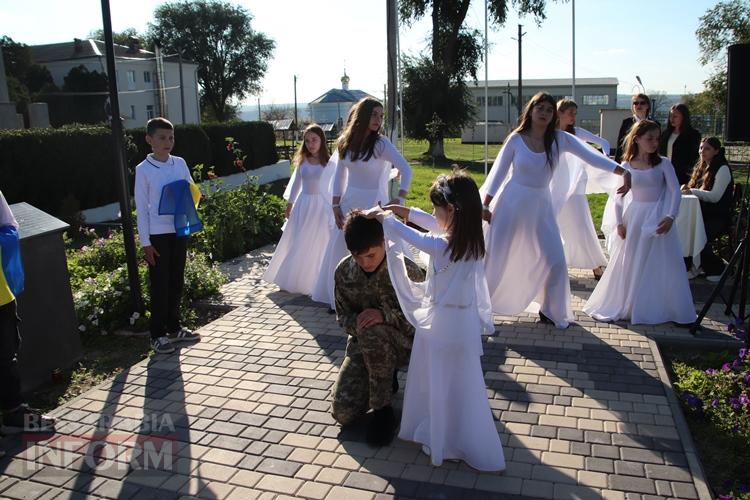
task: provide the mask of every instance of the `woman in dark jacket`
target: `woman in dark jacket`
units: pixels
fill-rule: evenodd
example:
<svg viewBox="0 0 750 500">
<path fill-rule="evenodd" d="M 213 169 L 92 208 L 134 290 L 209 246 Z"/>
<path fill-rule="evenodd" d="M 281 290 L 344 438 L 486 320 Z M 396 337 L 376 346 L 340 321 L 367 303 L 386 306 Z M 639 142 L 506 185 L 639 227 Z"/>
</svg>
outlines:
<svg viewBox="0 0 750 500">
<path fill-rule="evenodd" d="M 631 106 L 632 116 L 624 119 L 621 124 L 616 145 L 615 162 L 622 163 L 622 156 L 624 152 L 624 146 L 623 142 L 632 125 L 649 117 L 651 110 L 651 102 L 649 98 L 646 94 L 640 93 L 633 96 L 631 100 Z"/>
<path fill-rule="evenodd" d="M 677 104 L 671 107 L 666 129 L 662 135 L 659 150 L 660 155 L 668 157 L 674 166 L 677 177 L 681 185 L 689 182 L 691 170 L 698 160 L 698 149 L 700 145 L 701 135 L 692 125 L 688 108 L 683 104 Z"/>
<path fill-rule="evenodd" d="M 700 158 L 694 168 L 688 183 L 682 186 L 682 193 L 693 194 L 699 198 L 707 240 L 706 245 L 701 253 L 701 266 L 709 281 L 717 281 L 724 268 L 724 262 L 712 252 L 711 245 L 712 241 L 725 232 L 731 223 L 733 183 L 733 177 L 720 141 L 715 137 L 711 137 L 704 140 L 699 146 Z"/>
</svg>

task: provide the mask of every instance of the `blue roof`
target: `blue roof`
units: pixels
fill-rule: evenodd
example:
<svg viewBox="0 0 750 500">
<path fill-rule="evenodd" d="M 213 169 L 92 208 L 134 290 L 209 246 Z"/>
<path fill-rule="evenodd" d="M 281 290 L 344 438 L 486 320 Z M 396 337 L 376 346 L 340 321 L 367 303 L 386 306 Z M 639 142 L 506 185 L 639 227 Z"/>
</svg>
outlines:
<svg viewBox="0 0 750 500">
<path fill-rule="evenodd" d="M 350 102 L 356 102 L 365 97 L 373 97 L 363 91 L 359 90 L 353 90 L 335 89 L 335 88 L 328 91 L 310 103 L 310 104 L 325 103 Z"/>
</svg>

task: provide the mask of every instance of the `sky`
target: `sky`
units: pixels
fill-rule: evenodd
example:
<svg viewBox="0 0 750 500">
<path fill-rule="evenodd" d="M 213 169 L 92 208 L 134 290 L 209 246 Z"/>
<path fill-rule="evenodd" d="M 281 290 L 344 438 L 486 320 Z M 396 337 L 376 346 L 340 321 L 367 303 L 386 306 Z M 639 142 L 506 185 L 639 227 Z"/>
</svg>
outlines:
<svg viewBox="0 0 750 500">
<path fill-rule="evenodd" d="M 262 83 L 263 93 L 246 99 L 246 104 L 281 104 L 294 102 L 294 76 L 297 75 L 297 101 L 303 103 L 309 102 L 332 88 L 341 88 L 340 79 L 345 69 L 350 78 L 350 86 L 381 98 L 387 77 L 386 62 L 386 3 L 382 0 L 230 0 L 248 9 L 253 18 L 251 26 L 277 42 L 274 54 Z M 575 5 L 576 77 L 616 77 L 619 81 L 618 93 L 629 94 L 637 89 L 636 74 L 640 77 L 648 93 L 658 91 L 674 94 L 699 92 L 711 69 L 698 64 L 699 50 L 695 34 L 699 19 L 718 0 L 576 0 Z M 523 25 L 523 78 L 569 78 L 572 74 L 572 2 L 548 2 L 547 17 L 538 27 L 532 17 L 519 18 L 511 6 L 506 24 L 489 28 L 488 79 L 516 79 L 518 75 L 518 48 L 516 40 L 519 23 Z M 0 0 L 0 34 L 29 45 L 60 42 L 84 37 L 102 25 L 100 0 Z M 161 0 L 110 0 L 113 30 L 118 31 L 131 27 L 144 32 L 156 6 L 165 2 Z M 427 18 L 408 26 L 400 25 L 401 52 L 414 55 L 427 51 L 430 26 L 429 13 Z M 473 0 L 467 19 L 468 26 L 484 30 L 484 1 Z M 483 63 L 477 77 L 483 81 L 485 72 Z"/>
</svg>

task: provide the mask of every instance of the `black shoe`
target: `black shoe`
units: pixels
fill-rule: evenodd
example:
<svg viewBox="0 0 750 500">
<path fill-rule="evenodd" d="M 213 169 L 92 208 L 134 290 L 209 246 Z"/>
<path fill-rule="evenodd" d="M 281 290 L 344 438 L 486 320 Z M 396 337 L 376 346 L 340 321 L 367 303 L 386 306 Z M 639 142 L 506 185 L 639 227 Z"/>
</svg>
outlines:
<svg viewBox="0 0 750 500">
<path fill-rule="evenodd" d="M 21 433 L 54 432 L 55 422 L 54 418 L 43 414 L 40 410 L 32 408 L 25 404 L 10 412 L 6 412 L 3 416 L 0 431 L 3 435 L 17 434 Z"/>
<path fill-rule="evenodd" d="M 366 432 L 366 440 L 368 444 L 378 447 L 385 446 L 391 443 L 394 437 L 397 424 L 392 406 L 389 405 L 377 410 L 373 410 L 373 415 Z"/>
<path fill-rule="evenodd" d="M 335 310 L 331 308 L 328 308 L 327 313 L 330 314 L 335 314 Z"/>
<path fill-rule="evenodd" d="M 540 310 L 539 312 L 539 319 L 541 323 L 550 324 L 554 325 L 555 324 L 553 320 L 552 320 L 541 312 Z"/>
<path fill-rule="evenodd" d="M 398 370 L 394 370 L 392 385 L 392 392 L 393 394 L 397 393 L 399 389 L 398 374 Z"/>
</svg>

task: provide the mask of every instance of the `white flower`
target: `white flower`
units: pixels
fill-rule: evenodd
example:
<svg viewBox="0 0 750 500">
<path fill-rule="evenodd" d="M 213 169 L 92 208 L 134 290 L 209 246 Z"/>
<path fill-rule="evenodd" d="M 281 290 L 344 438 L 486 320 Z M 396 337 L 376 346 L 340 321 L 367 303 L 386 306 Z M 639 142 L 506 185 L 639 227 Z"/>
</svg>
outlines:
<svg viewBox="0 0 750 500">
<path fill-rule="evenodd" d="M 132 319 L 137 320 L 139 317 L 140 319 L 140 313 L 137 311 L 135 311 L 131 316 Z"/>
<path fill-rule="evenodd" d="M 78 331 L 84 332 L 86 329 L 85 325 L 79 325 L 78 329 L 80 330 Z"/>
<path fill-rule="evenodd" d="M 100 335 L 104 336 L 108 335 L 108 332 L 105 330 L 101 330 L 100 333 Z"/>
<path fill-rule="evenodd" d="M 98 326 L 98 319 L 96 319 L 92 321 L 92 325 L 97 326 Z"/>
<path fill-rule="evenodd" d="M 135 320 L 132 316 L 129 320 L 130 325 L 134 325 L 135 324 Z"/>
</svg>

